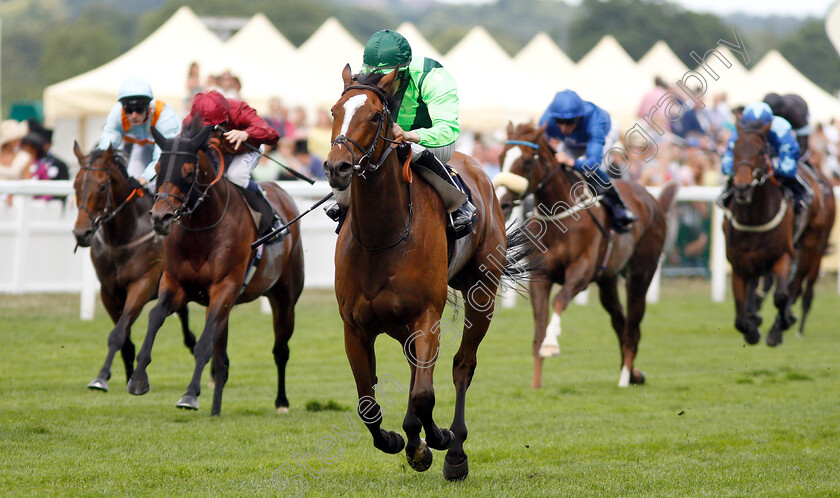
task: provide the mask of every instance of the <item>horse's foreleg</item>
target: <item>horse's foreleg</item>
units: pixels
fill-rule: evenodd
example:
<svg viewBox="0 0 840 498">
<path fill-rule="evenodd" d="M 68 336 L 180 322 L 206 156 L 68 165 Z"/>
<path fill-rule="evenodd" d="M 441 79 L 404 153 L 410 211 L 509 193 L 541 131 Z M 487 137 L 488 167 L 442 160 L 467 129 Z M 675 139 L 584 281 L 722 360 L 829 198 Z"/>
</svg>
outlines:
<svg viewBox="0 0 840 498">
<path fill-rule="evenodd" d="M 396 432 L 383 430 L 380 426 L 382 418 L 381 409 L 375 398 L 376 371 L 374 346 L 373 340 L 363 337 L 364 331 L 354 329 L 345 323 L 345 349 L 355 380 L 359 400 L 356 407 L 357 413 L 360 419 L 367 427 L 373 438 L 373 443 L 375 447 L 386 453 L 393 454 L 400 452 L 405 446 L 405 442 L 402 436 Z"/>
<path fill-rule="evenodd" d="M 108 391 L 108 381 L 111 376 L 111 371 L 113 360 L 117 350 L 121 349 L 123 344 L 129 333 L 126 328 L 123 318 L 123 309 L 125 306 L 125 300 L 116 295 L 118 291 L 104 286 L 100 293 L 102 301 L 109 315 L 114 323 L 114 327 L 108 336 L 108 350 L 105 361 L 96 378 L 87 384 L 87 388 L 95 390 Z M 127 376 L 130 376 L 133 370 L 133 359 L 132 357 L 131 367 L 131 371 L 127 371 Z M 117 343 L 121 339 L 123 343 Z"/>
<path fill-rule="evenodd" d="M 452 441 L 452 433 L 445 429 L 441 430 L 433 421 L 433 410 L 435 402 L 433 375 L 435 364 L 439 357 L 441 329 L 440 310 L 429 308 L 413 326 L 413 332 L 403 347 L 412 369 L 412 379 L 407 411 L 403 425 L 407 438 L 406 453 L 408 462 L 412 468 L 418 471 L 426 471 L 432 463 L 432 455 L 429 448 L 440 450 L 447 449 Z M 419 436 L 421 427 L 425 429 L 426 439 L 425 443 Z"/>
<path fill-rule="evenodd" d="M 493 309 L 496 296 L 489 296 L 488 300 L 479 303 L 467 301 L 465 315 L 464 332 L 460 347 L 453 360 L 453 381 L 456 390 L 455 409 L 452 423 L 450 429 L 454 436 L 454 441 L 446 455 L 443 467 L 444 477 L 448 480 L 461 480 L 468 476 L 468 459 L 463 447 L 468 435 L 465 419 L 465 408 L 466 394 L 474 374 L 477 364 L 477 350 L 486 333 L 490 323 L 490 319 L 486 309 Z M 488 296 L 478 296 L 483 299 Z"/>
<path fill-rule="evenodd" d="M 622 350 L 622 369 L 618 387 L 627 387 L 628 383 L 643 384 L 645 380 L 644 373 L 634 367 L 634 361 L 637 354 L 641 335 L 640 324 L 643 319 L 646 308 L 646 298 L 647 292 L 656 270 L 656 264 L 649 264 L 645 272 L 643 265 L 635 266 L 635 261 L 631 260 L 630 265 L 631 270 L 626 282 L 627 296 L 627 318 L 621 346 Z M 657 257 L 652 259 L 656 261 Z"/>
<path fill-rule="evenodd" d="M 198 409 L 198 397 L 200 393 L 200 381 L 203 370 L 215 350 L 217 341 L 227 329 L 229 316 L 239 289 L 239 284 L 224 281 L 211 287 L 207 290 L 210 297 L 207 308 L 204 329 L 196 344 L 194 352 L 195 366 L 193 376 L 185 394 L 176 403 L 176 407 L 194 410 Z M 224 387 L 216 384 L 214 391 L 221 397 L 221 391 Z M 214 382 L 223 376 L 222 372 L 215 372 Z M 211 416 L 220 414 L 211 410 Z M 223 375 L 227 376 L 227 367 Z"/>
<path fill-rule="evenodd" d="M 566 270 L 565 282 L 553 300 L 552 305 L 552 314 L 545 331 L 545 338 L 542 344 L 545 345 L 552 338 L 551 342 L 556 342 L 561 333 L 561 316 L 573 298 L 587 287 L 590 276 L 588 270 L 589 264 L 586 258 L 581 258 L 574 265 Z M 542 371 L 542 358 L 537 352 L 534 356 L 534 374 L 532 384 L 533 389 L 541 387 Z"/>
<path fill-rule="evenodd" d="M 220 415 L 223 389 L 228 378 L 229 360 L 226 350 L 228 337 L 228 324 L 226 321 L 224 325 L 220 330 L 217 338 L 214 344 L 213 360 L 214 372 L 214 393 L 211 411 L 211 415 Z"/>
<path fill-rule="evenodd" d="M 736 306 L 736 310 L 735 327 L 744 335 L 745 341 L 749 344 L 755 344 L 760 340 L 761 334 L 751 317 L 750 306 L 750 300 L 748 290 L 748 284 L 745 278 L 737 272 L 733 271 L 732 276 L 732 282 L 733 294 Z"/>
<path fill-rule="evenodd" d="M 149 391 L 150 387 L 146 370 L 147 366 L 151 363 L 151 350 L 157 333 L 166 317 L 185 304 L 186 296 L 180 286 L 170 285 L 165 285 L 166 282 L 162 280 L 158 301 L 150 312 L 147 332 L 137 356 L 137 365 L 127 385 L 127 389 L 130 394 L 141 395 Z"/>
<path fill-rule="evenodd" d="M 773 272 L 776 282 L 776 290 L 774 296 L 774 304 L 778 311 L 776 320 L 771 330 L 767 335 L 766 342 L 767 346 L 776 346 L 782 343 L 783 337 L 783 332 L 795 323 L 796 318 L 791 311 L 791 277 L 792 257 L 788 254 L 784 254 L 773 266 Z"/>
<path fill-rule="evenodd" d="M 618 387 L 628 387 L 630 380 L 630 374 L 632 370 L 635 353 L 635 347 L 630 333 L 627 327 L 627 321 L 625 317 L 619 297 L 617 287 L 617 277 L 598 280 L 600 302 L 609 314 L 611 319 L 612 326 L 618 338 L 621 356 L 621 372 Z M 631 300 L 631 296 L 628 290 L 628 307 Z M 632 350 L 634 354 L 628 354 Z"/>
<path fill-rule="evenodd" d="M 536 277 L 529 285 L 534 323 L 534 338 L 532 348 L 532 353 L 534 360 L 534 370 L 531 388 L 540 388 L 542 383 L 542 366 L 543 358 L 559 355 L 560 349 L 558 340 L 559 334 L 553 335 L 551 339 L 546 340 L 546 329 L 548 321 L 549 296 L 552 283 L 547 276 Z"/>
<path fill-rule="evenodd" d="M 188 307 L 185 305 L 177 310 L 177 312 L 181 325 L 184 342 L 184 345 L 190 350 L 191 354 L 194 354 L 194 349 L 196 342 L 195 334 L 190 329 L 188 315 L 189 317 Z"/>
<path fill-rule="evenodd" d="M 802 315 L 797 335 L 800 338 L 804 336 L 804 328 L 807 316 L 809 312 L 812 303 L 814 292 L 814 286 L 817 278 L 816 274 L 813 278 L 809 275 L 805 285 L 805 291 L 802 297 Z M 819 272 L 819 268 L 816 264 L 816 267 L 814 272 L 815 274 Z"/>
</svg>

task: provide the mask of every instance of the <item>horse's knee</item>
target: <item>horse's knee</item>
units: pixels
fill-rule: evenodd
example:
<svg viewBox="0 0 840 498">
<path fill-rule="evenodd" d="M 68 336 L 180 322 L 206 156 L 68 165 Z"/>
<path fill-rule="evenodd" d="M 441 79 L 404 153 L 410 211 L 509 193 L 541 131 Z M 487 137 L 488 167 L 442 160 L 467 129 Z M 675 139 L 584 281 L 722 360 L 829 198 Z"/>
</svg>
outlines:
<svg viewBox="0 0 840 498">
<path fill-rule="evenodd" d="M 432 412 L 435 402 L 435 396 L 434 391 L 430 388 L 417 388 L 411 393 L 410 402 L 414 412 L 418 414 L 429 414 Z"/>
</svg>

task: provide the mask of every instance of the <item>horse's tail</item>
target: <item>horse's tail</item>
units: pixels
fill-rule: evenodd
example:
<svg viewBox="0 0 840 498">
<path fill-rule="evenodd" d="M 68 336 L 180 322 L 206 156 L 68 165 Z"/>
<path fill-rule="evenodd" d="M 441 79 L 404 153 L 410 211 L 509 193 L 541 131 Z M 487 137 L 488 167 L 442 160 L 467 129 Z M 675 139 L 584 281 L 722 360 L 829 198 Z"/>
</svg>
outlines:
<svg viewBox="0 0 840 498">
<path fill-rule="evenodd" d="M 680 186 L 673 180 L 666 183 L 663 187 L 658 197 L 657 201 L 664 214 L 667 218 L 667 215 L 676 203 L 676 196 Z"/>
<path fill-rule="evenodd" d="M 542 267 L 542 261 L 541 254 L 532 240 L 533 236 L 526 228 L 526 222 L 510 224 L 506 229 L 507 249 L 500 285 L 503 290 L 511 287 L 521 293 L 526 291 L 523 283 L 531 280 L 536 271 Z"/>
</svg>

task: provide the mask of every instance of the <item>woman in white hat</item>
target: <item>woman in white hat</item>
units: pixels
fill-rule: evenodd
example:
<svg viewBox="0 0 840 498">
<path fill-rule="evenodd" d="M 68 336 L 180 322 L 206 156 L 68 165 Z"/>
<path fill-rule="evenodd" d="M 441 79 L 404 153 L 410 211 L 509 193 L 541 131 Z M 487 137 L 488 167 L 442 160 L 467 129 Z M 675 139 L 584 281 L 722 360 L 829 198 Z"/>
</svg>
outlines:
<svg viewBox="0 0 840 498">
<path fill-rule="evenodd" d="M 28 126 L 26 122 L 20 122 L 10 119 L 0 123 L 0 180 L 16 180 L 28 177 L 29 167 L 33 159 L 30 154 L 20 149 L 19 145 L 21 140 L 28 132 Z"/>
</svg>

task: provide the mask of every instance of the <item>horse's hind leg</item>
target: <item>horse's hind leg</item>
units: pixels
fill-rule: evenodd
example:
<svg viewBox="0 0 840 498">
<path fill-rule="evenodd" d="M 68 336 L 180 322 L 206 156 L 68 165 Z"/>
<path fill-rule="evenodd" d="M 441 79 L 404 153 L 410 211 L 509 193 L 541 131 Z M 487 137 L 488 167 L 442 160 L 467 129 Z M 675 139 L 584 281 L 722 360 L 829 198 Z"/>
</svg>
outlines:
<svg viewBox="0 0 840 498">
<path fill-rule="evenodd" d="M 406 433 L 406 454 L 408 463 L 413 469 L 421 472 L 427 470 L 432 462 L 432 454 L 429 448 L 440 450 L 448 449 L 453 439 L 452 433 L 445 429 L 440 429 L 433 420 L 433 411 L 435 400 L 433 381 L 434 368 L 440 352 L 440 339 L 445 327 L 440 319 L 441 311 L 430 306 L 411 329 L 415 331 L 404 344 L 404 350 L 411 366 L 412 373 L 407 413 L 404 419 L 403 428 Z M 420 429 L 425 429 L 426 442 L 420 438 Z"/>
<path fill-rule="evenodd" d="M 761 334 L 751 312 L 751 295 L 753 295 L 756 284 L 755 279 L 748 283 L 744 276 L 733 270 L 732 277 L 732 286 L 736 309 L 735 328 L 743 334 L 746 342 L 752 345 L 756 344 L 761 338 Z"/>
<path fill-rule="evenodd" d="M 277 395 L 275 401 L 275 409 L 279 414 L 288 413 L 289 402 L 286 396 L 285 376 L 286 368 L 290 353 L 288 343 L 294 331 L 295 321 L 294 301 L 288 296 L 268 296 L 271 304 L 275 338 L 273 354 L 277 370 L 278 386 Z"/>
<path fill-rule="evenodd" d="M 597 282 L 599 287 L 599 296 L 602 305 L 610 315 L 612 326 L 618 338 L 622 361 L 622 367 L 618 387 L 627 387 L 629 384 L 632 370 L 633 360 L 631 357 L 629 365 L 626 363 L 627 357 L 627 351 L 630 346 L 631 339 L 628 334 L 627 321 L 619 298 L 617 286 L 617 277 L 601 279 Z M 628 305 L 631 301 L 630 296 L 628 294 Z"/>
<path fill-rule="evenodd" d="M 157 333 L 164 322 L 165 318 L 184 305 L 186 297 L 182 289 L 166 286 L 162 291 L 157 302 L 150 312 L 149 316 L 147 333 L 137 355 L 137 365 L 128 382 L 127 389 L 130 394 L 139 395 L 147 393 L 150 388 L 146 368 L 151 362 L 151 350 Z"/>
<path fill-rule="evenodd" d="M 180 321 L 184 340 L 184 345 L 190 350 L 191 354 L 194 354 L 194 349 L 196 342 L 195 334 L 189 329 L 189 320 L 188 318 L 189 314 L 187 305 L 184 305 L 176 311 Z"/>
<path fill-rule="evenodd" d="M 495 302 L 495 296 L 472 296 L 467 292 L 465 305 L 464 332 L 459 349 L 453 360 L 453 382 L 455 386 L 456 394 L 455 407 L 453 419 L 450 429 L 454 436 L 453 443 L 446 455 L 443 467 L 443 475 L 448 480 L 461 480 L 467 477 L 469 471 L 468 464 L 468 459 L 463 447 L 468 435 L 465 419 L 465 406 L 466 394 L 474 374 L 477 364 L 477 350 L 487 331 L 492 315 Z"/>
<path fill-rule="evenodd" d="M 210 298 L 206 313 L 205 327 L 196 345 L 194 354 L 195 364 L 193 376 L 185 394 L 176 402 L 176 407 L 194 410 L 198 409 L 198 397 L 200 393 L 200 381 L 203 370 L 214 351 L 221 336 L 227 331 L 229 316 L 239 289 L 239 284 L 224 281 L 209 288 L 208 293 Z M 211 415 L 220 415 L 220 407 L 214 407 L 217 411 L 211 410 Z M 214 380 L 217 381 L 223 373 L 216 370 Z M 222 386 L 215 385 L 215 391 L 220 393 Z M 223 372 L 226 377 L 227 369 Z"/>
<path fill-rule="evenodd" d="M 627 387 L 627 382 L 635 384 L 643 384 L 645 380 L 644 373 L 633 367 L 640 340 L 640 325 L 646 309 L 646 295 L 656 270 L 658 255 L 647 260 L 652 262 L 638 262 L 633 259 L 629 262 L 631 269 L 626 281 L 627 295 L 627 310 L 626 327 L 621 342 L 623 362 L 619 383 L 619 387 Z"/>
<path fill-rule="evenodd" d="M 812 262 L 807 274 L 805 277 L 805 290 L 802 296 L 802 315 L 797 333 L 797 337 L 802 338 L 804 334 L 804 328 L 807 316 L 811 307 L 814 293 L 814 287 L 819 275 L 819 270 L 820 266 L 818 262 Z"/>
<path fill-rule="evenodd" d="M 374 446 L 385 453 L 394 454 L 400 452 L 405 446 L 405 442 L 401 435 L 392 431 L 386 431 L 380 427 L 382 418 L 381 409 L 375 398 L 376 370 L 374 345 L 373 340 L 366 337 L 364 331 L 352 328 L 346 322 L 344 336 L 346 354 L 353 373 L 359 399 L 356 407 L 359 418 L 366 426 L 372 435 Z"/>
<path fill-rule="evenodd" d="M 229 364 L 229 359 L 226 352 L 228 336 L 228 328 L 227 324 L 219 331 L 219 335 L 214 344 L 213 359 L 214 393 L 211 411 L 211 415 L 220 415 L 223 389 L 228 378 Z"/>
</svg>

